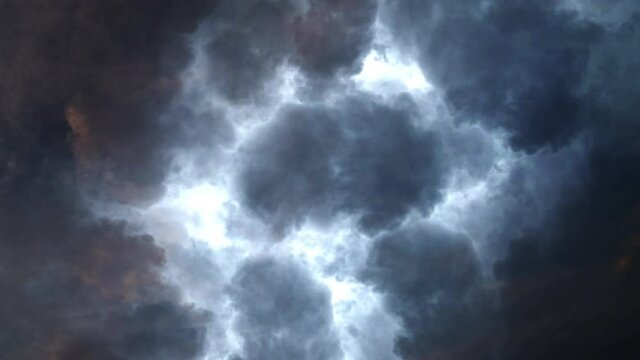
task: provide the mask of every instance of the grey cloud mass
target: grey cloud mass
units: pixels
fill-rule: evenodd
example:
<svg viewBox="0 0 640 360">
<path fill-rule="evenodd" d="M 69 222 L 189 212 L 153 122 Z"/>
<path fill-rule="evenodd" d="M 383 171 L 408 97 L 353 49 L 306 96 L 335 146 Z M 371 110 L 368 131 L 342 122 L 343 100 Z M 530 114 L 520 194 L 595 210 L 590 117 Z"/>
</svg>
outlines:
<svg viewBox="0 0 640 360">
<path fill-rule="evenodd" d="M 90 1 L 0 0 L 0 359 L 103 360 L 223 360 L 636 359 L 640 305 L 640 3 L 632 0 L 459 0 L 188 0 Z"/>
<path fill-rule="evenodd" d="M 276 360 L 293 359 L 312 360 L 337 359 L 341 358 L 337 337 L 332 328 L 332 314 L 329 290 L 317 283 L 305 269 L 291 260 L 265 257 L 250 260 L 242 266 L 233 277 L 230 286 L 231 297 L 239 313 L 236 324 L 245 341 L 245 355 L 236 358 L 247 360 L 268 358 Z"/>
<path fill-rule="evenodd" d="M 558 4 L 524 0 L 512 1 L 465 1 L 461 2 L 425 1 L 388 2 L 390 22 L 397 25 L 398 37 L 418 47 L 422 66 L 430 79 L 442 88 L 451 105 L 457 110 L 462 121 L 480 121 L 507 129 L 511 134 L 511 142 L 516 148 L 532 151 L 544 146 L 562 146 L 588 126 L 593 101 L 599 89 L 591 86 L 592 79 L 603 77 L 603 73 L 591 73 L 599 64 L 599 44 L 610 41 L 608 29 L 602 25 L 581 17 L 579 13 L 565 9 Z M 607 71 L 602 67 L 596 72 Z"/>
<path fill-rule="evenodd" d="M 268 81 L 272 80 L 277 67 L 287 63 L 297 65 L 307 74 L 322 81 L 330 81 L 339 72 L 352 73 L 359 68 L 359 62 L 372 42 L 372 28 L 376 12 L 376 0 L 321 0 L 299 1 L 292 0 L 266 1 L 249 1 L 224 2 L 205 25 L 204 46 L 208 65 L 206 71 L 210 85 L 224 97 L 235 102 L 259 101 L 267 91 Z"/>
<path fill-rule="evenodd" d="M 493 305 L 490 292 L 482 288 L 482 277 L 480 265 L 470 240 L 465 235 L 454 233 L 435 224 L 413 224 L 381 236 L 374 244 L 362 276 L 367 281 L 373 282 L 378 289 L 384 292 L 386 305 L 401 318 L 406 332 L 398 339 L 397 349 L 404 358 L 411 359 L 419 359 L 426 354 L 444 353 L 456 347 L 477 341 L 484 342 L 489 349 L 492 345 L 486 330 L 497 331 L 495 314 L 491 313 Z"/>
<path fill-rule="evenodd" d="M 635 312 L 627 302 L 634 298 L 637 288 L 624 280 L 634 276 L 636 226 L 635 215 L 639 197 L 634 185 L 638 174 L 638 142 L 638 108 L 628 100 L 638 91 L 634 80 L 637 74 L 637 6 L 628 2 L 574 2 L 570 5 L 530 1 L 432 2 L 387 2 L 389 18 L 399 39 L 419 48 L 421 65 L 435 85 L 441 88 L 460 121 L 478 122 L 507 130 L 513 149 L 537 154 L 514 169 L 497 199 L 509 207 L 492 210 L 508 216 L 503 229 L 493 233 L 499 242 L 509 245 L 505 259 L 495 264 L 495 275 L 503 282 L 503 311 L 509 335 L 505 341 L 503 353 L 508 358 L 579 357 L 583 358 L 626 357 L 634 353 L 627 339 L 635 336 L 628 326 L 634 321 L 621 318 Z"/>
<path fill-rule="evenodd" d="M 415 126 L 411 109 L 377 104 L 374 98 L 363 96 L 351 96 L 332 106 L 290 106 L 281 111 L 276 119 L 258 134 L 246 149 L 247 159 L 239 181 L 247 205 L 275 226 L 277 231 L 305 220 L 306 216 L 329 215 L 342 211 L 355 213 L 363 230 L 372 232 L 395 224 L 414 208 L 428 213 L 439 198 L 439 189 L 443 181 L 443 167 L 438 157 L 440 138 L 432 132 Z"/>
</svg>

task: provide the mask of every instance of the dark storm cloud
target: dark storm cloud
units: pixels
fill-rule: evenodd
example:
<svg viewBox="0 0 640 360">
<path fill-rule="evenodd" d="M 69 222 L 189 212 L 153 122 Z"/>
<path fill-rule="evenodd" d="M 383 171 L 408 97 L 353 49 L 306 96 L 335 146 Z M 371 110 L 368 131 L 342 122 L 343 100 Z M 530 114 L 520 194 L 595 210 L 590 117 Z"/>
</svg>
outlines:
<svg viewBox="0 0 640 360">
<path fill-rule="evenodd" d="M 237 330 L 244 340 L 244 360 L 264 359 L 279 360 L 293 359 L 310 360 L 314 359 L 321 360 L 340 359 L 341 354 L 337 337 L 333 330 L 333 323 L 330 293 L 327 288 L 316 282 L 304 268 L 291 260 L 265 257 L 248 260 L 234 275 L 230 285 L 231 297 L 239 314 L 236 323 Z"/>
<path fill-rule="evenodd" d="M 545 2 L 524 0 L 510 1 L 417 1 L 389 2 L 391 22 L 399 37 L 419 48 L 421 65 L 430 80 L 441 89 L 464 121 L 482 121 L 511 131 L 511 143 L 517 148 L 533 151 L 544 145 L 562 146 L 582 129 L 586 108 L 583 84 L 586 78 L 593 47 L 603 36 L 603 28 L 581 18 L 574 12 L 560 11 L 556 2 Z"/>
<path fill-rule="evenodd" d="M 470 120 L 501 127 L 510 132 L 512 147 L 534 153 L 546 145 L 559 153 L 577 145 L 581 155 L 545 155 L 539 152 L 514 169 L 497 199 L 506 207 L 498 210 L 507 215 L 503 230 L 495 233 L 499 241 L 509 244 L 505 259 L 495 265 L 495 275 L 502 281 L 503 309 L 509 336 L 503 346 L 503 356 L 522 359 L 567 357 L 600 358 L 627 356 L 635 353 L 629 339 L 639 336 L 632 326 L 636 321 L 638 288 L 632 281 L 637 275 L 637 222 L 634 215 L 639 202 L 640 150 L 638 143 L 640 109 L 635 100 L 638 94 L 637 78 L 640 73 L 638 7 L 628 2 L 578 2 L 577 11 L 556 3 L 533 1 L 389 2 L 389 19 L 401 35 L 410 37 L 409 42 L 419 49 L 423 69 L 464 121 Z"/>
<path fill-rule="evenodd" d="M 329 76 L 339 70 L 344 70 L 352 72 L 360 67 L 356 63 L 368 48 L 372 40 L 372 27 L 376 12 L 377 1 L 365 0 L 310 0 L 308 11 L 302 16 L 294 20 L 294 37 L 296 60 L 302 68 L 314 74 Z"/>
<path fill-rule="evenodd" d="M 247 158 L 239 180 L 248 206 L 269 223 L 283 229 L 294 223 L 304 220 L 305 213 L 311 205 L 321 210 L 332 205 L 331 187 L 333 182 L 332 160 L 343 142 L 341 130 L 328 109 L 308 107 L 293 107 L 284 111 L 258 135 L 247 150 Z"/>
<path fill-rule="evenodd" d="M 118 311 L 113 311 L 103 325 L 103 329 L 96 331 L 79 326 L 82 332 L 78 340 L 74 340 L 56 355 L 61 359 L 65 360 L 82 359 L 163 359 L 167 360 L 184 358 L 191 359 L 201 355 L 206 327 L 204 313 L 199 314 L 188 307 L 183 307 L 170 302 L 137 305 L 131 308 Z M 90 317 L 80 321 L 96 321 L 96 316 Z M 66 334 L 60 335 L 63 339 Z"/>
<path fill-rule="evenodd" d="M 139 204 L 159 198 L 175 151 L 197 148 L 208 157 L 219 146 L 233 140 L 233 128 L 220 116 L 197 108 L 182 90 L 181 74 L 192 63 L 189 34 L 199 30 L 193 39 L 206 88 L 197 98 L 221 95 L 234 103 L 255 102 L 279 92 L 270 87 L 281 64 L 300 70 L 299 101 L 312 103 L 283 105 L 273 120 L 257 126 L 236 155 L 238 200 L 280 236 L 309 219 L 320 223 L 342 216 L 354 216 L 363 232 L 371 236 L 372 250 L 359 278 L 379 290 L 386 309 L 398 317 L 403 328 L 395 349 L 405 359 L 635 358 L 640 316 L 640 103 L 640 5 L 635 1 L 433 0 L 384 1 L 381 18 L 403 50 L 417 51 L 422 69 L 461 127 L 446 127 L 418 118 L 421 105 L 402 98 L 382 99 L 350 89 L 332 94 L 357 70 L 371 43 L 378 2 L 373 0 L 160 1 L 0 0 L 0 357 L 18 359 L 194 359 L 203 353 L 210 314 L 182 303 L 179 292 L 162 281 L 165 251 L 128 223 L 96 218 L 87 203 L 98 197 L 101 201 Z M 299 263 L 287 258 L 262 257 L 243 262 L 229 283 L 228 292 L 237 315 L 234 328 L 244 341 L 244 351 L 236 359 L 337 359 L 342 356 L 333 325 L 330 292 Z M 477 233 L 460 234 L 424 219 L 420 225 L 405 220 L 413 210 L 427 216 L 440 201 L 452 174 L 484 179 L 501 155 L 483 129 L 506 129 L 517 160 L 504 181 L 493 184 L 473 227 L 493 244 L 489 276 L 471 242 Z M 212 257 L 201 258 L 177 246 L 174 255 L 184 283 L 212 282 L 198 290 L 204 295 L 224 286 Z M 495 294 L 502 296 L 496 309 Z"/>
<path fill-rule="evenodd" d="M 286 62 L 300 67 L 306 74 L 323 82 L 331 79 L 338 72 L 352 73 L 359 68 L 359 61 L 372 41 L 371 28 L 375 17 L 376 1 L 370 0 L 359 1 L 347 0 L 314 0 L 306 2 L 289 0 L 267 1 L 225 1 L 202 31 L 205 57 L 208 65 L 206 71 L 210 84 L 222 95 L 230 100 L 243 102 L 257 100 L 263 96 L 279 65 Z"/>
<path fill-rule="evenodd" d="M 397 339 L 396 348 L 404 359 L 442 358 L 446 359 L 459 348 L 474 346 L 475 342 L 483 343 L 486 351 L 491 352 L 491 336 L 497 336 L 496 321 L 491 317 L 492 305 L 491 293 L 483 288 L 480 265 L 469 238 L 431 223 L 409 225 L 395 231 L 385 234 L 376 239 L 362 275 L 364 280 L 370 282 L 385 295 L 385 303 L 389 310 L 399 315 L 405 332 Z"/>
<path fill-rule="evenodd" d="M 240 189 L 247 205 L 279 232 L 303 221 L 306 217 L 323 218 L 337 211 L 356 214 L 362 228 L 369 233 L 397 223 L 413 208 L 428 212 L 440 197 L 439 190 L 445 174 L 438 155 L 440 138 L 432 132 L 414 125 L 411 109 L 377 104 L 375 98 L 364 96 L 351 96 L 332 106 L 289 106 L 282 110 L 273 121 L 260 130 L 244 150 L 246 159 L 239 178 Z M 410 108 L 412 104 L 400 102 Z"/>
<path fill-rule="evenodd" d="M 75 147 L 86 171 L 101 179 L 106 187 L 114 190 L 116 197 L 133 199 L 157 196 L 170 159 L 170 148 L 186 143 L 184 129 L 216 120 L 173 112 L 175 116 L 157 116 L 170 110 L 171 101 L 180 88 L 180 73 L 187 65 L 191 57 L 186 37 L 212 8 L 210 1 L 140 1 L 133 3 L 119 0 L 104 2 L 66 0 L 53 3 L 46 1 L 2 1 L 0 14 L 3 30 L 0 35 L 1 52 L 0 69 L 2 106 L 0 116 L 29 141 L 29 136 L 43 127 L 67 119 L 74 134 Z M 122 187 L 131 189 L 121 195 Z"/>
<path fill-rule="evenodd" d="M 634 325 L 638 320 L 638 295 L 640 291 L 637 285 L 639 250 L 638 235 L 640 231 L 637 214 L 640 195 L 637 185 L 640 179 L 640 156 L 607 148 L 596 148 L 588 158 L 589 170 L 584 179 L 584 190 L 577 195 L 571 194 L 562 199 L 554 210 L 554 218 L 541 228 L 534 228 L 511 240 L 506 258 L 495 265 L 495 273 L 506 285 L 504 289 L 504 311 L 513 339 L 506 347 L 513 356 L 527 359 L 548 356 L 579 356 L 587 358 L 600 358 L 626 356 L 636 353 L 630 340 L 639 336 Z M 536 197 L 545 196 L 540 193 L 532 193 Z"/>
<path fill-rule="evenodd" d="M 159 273 L 164 263 L 164 252 L 150 236 L 136 234 L 127 223 L 95 218 L 86 204 L 87 190 L 105 195 L 104 199 L 133 203 L 157 197 L 168 168 L 170 150 L 185 143 L 182 119 L 157 116 L 169 108 L 180 87 L 179 75 L 190 59 L 185 37 L 211 8 L 206 1 L 8 1 L 0 1 L 0 196 L 0 345 L 3 359 L 194 359 L 202 353 L 209 314 L 182 304 L 178 292 L 162 283 Z"/>
<path fill-rule="evenodd" d="M 232 100 L 251 100 L 252 96 L 261 92 L 265 81 L 274 75 L 275 70 L 287 55 L 288 46 L 288 21 L 296 14 L 297 7 L 291 1 L 225 1 L 216 13 L 210 23 L 205 26 L 206 32 L 202 35 L 205 40 L 204 50 L 206 55 L 208 65 L 206 70 L 212 87 L 217 89 L 222 95 Z"/>
<path fill-rule="evenodd" d="M 512 240 L 506 259 L 495 266 L 496 274 L 506 281 L 504 308 L 514 341 L 508 347 L 511 354 L 519 358 L 530 358 L 556 356 L 580 356 L 586 358 L 626 357 L 637 353 L 629 339 L 637 338 L 638 332 L 632 324 L 637 323 L 639 289 L 635 281 L 638 275 L 638 231 L 637 212 L 640 196 L 637 184 L 640 180 L 640 147 L 637 140 L 640 135 L 640 107 L 632 99 L 638 95 L 637 77 L 640 72 L 640 59 L 637 52 L 639 19 L 637 11 L 608 24 L 608 31 L 594 50 L 586 84 L 593 96 L 585 106 L 592 120 L 591 135 L 584 140 L 587 148 L 585 169 L 579 173 L 581 186 L 577 194 L 570 189 L 564 192 L 554 210 L 552 220 L 543 228 L 533 229 Z M 547 194 L 535 191 L 531 196 L 541 198 Z M 545 296 L 522 296 L 536 292 Z M 531 181 L 542 182 L 542 177 Z"/>
<path fill-rule="evenodd" d="M 177 294 L 162 283 L 157 273 L 165 261 L 163 250 L 157 247 L 149 235 L 132 235 L 126 224 L 105 220 L 95 220 L 72 197 L 74 190 L 65 173 L 51 173 L 47 160 L 32 157 L 36 170 L 26 173 L 20 170 L 2 189 L 3 206 L 0 215 L 1 260 L 0 281 L 2 292 L 0 343 L 6 359 L 76 359 L 80 358 L 113 359 L 159 359 L 194 358 L 202 351 L 209 314 L 180 305 Z"/>
</svg>

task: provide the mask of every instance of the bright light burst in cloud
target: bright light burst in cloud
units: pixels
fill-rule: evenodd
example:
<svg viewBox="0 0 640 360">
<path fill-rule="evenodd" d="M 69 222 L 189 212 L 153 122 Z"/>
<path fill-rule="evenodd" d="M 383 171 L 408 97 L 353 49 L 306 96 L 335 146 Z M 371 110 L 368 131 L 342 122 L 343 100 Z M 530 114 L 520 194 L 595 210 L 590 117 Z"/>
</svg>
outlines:
<svg viewBox="0 0 640 360">
<path fill-rule="evenodd" d="M 365 90 L 372 91 L 382 91 L 396 88 L 398 91 L 425 91 L 431 89 L 431 85 L 427 81 L 418 65 L 414 62 L 406 59 L 399 59 L 395 52 L 384 50 L 380 51 L 372 50 L 363 60 L 362 71 L 354 77 L 354 80 L 360 84 Z"/>
</svg>

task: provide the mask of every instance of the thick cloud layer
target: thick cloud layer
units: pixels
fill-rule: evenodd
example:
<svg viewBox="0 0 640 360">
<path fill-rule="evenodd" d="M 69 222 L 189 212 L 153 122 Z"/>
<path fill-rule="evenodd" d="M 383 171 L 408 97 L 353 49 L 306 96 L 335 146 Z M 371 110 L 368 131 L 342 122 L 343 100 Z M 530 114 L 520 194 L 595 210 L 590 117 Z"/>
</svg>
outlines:
<svg viewBox="0 0 640 360">
<path fill-rule="evenodd" d="M 265 96 L 269 80 L 273 80 L 277 67 L 288 63 L 299 66 L 303 71 L 321 82 L 329 81 L 338 73 L 352 73 L 359 68 L 359 62 L 372 41 L 371 29 L 376 14 L 376 2 L 372 0 L 351 1 L 347 0 L 322 0 L 300 1 L 293 0 L 261 1 L 250 0 L 234 2 L 224 2 L 205 27 L 205 51 L 208 65 L 206 70 L 211 86 L 227 99 L 239 102 L 255 101 Z"/>
<path fill-rule="evenodd" d="M 105 3 L 68 0 L 54 4 L 46 1 L 5 1 L 1 3 L 3 29 L 0 42 L 2 47 L 2 119 L 27 141 L 37 141 L 31 137 L 46 126 L 64 127 L 65 116 L 72 133 L 79 170 L 92 177 L 118 197 L 129 200 L 137 198 L 144 200 L 158 195 L 168 169 L 169 149 L 195 140 L 186 129 L 191 126 L 215 130 L 205 123 L 214 121 L 171 110 L 171 101 L 180 88 L 180 74 L 191 58 L 186 36 L 197 28 L 198 22 L 212 8 L 208 1 L 162 2 L 140 2 L 112 1 Z"/>
<path fill-rule="evenodd" d="M 138 203 L 159 196 L 167 169 L 168 150 L 183 143 L 180 119 L 162 119 L 159 115 L 166 109 L 179 86 L 179 75 L 190 59 L 185 36 L 197 26 L 200 13 L 211 8 L 203 1 L 175 2 L 17 1 L 0 1 L 0 54 L 0 175 L 0 226 L 1 270 L 0 341 L 3 359 L 195 359 L 203 352 L 210 313 L 182 303 L 179 293 L 163 283 L 159 273 L 165 261 L 164 252 L 150 236 L 141 234 L 125 222 L 99 218 L 93 215 L 87 200 L 96 195 L 108 201 Z"/>
<path fill-rule="evenodd" d="M 451 359 L 636 358 L 639 314 L 640 185 L 640 6 L 637 1 L 431 0 L 162 0 L 158 1 L 0 0 L 0 359 L 315 359 Z"/>
<path fill-rule="evenodd" d="M 108 359 L 154 359 L 195 358 L 202 350 L 209 314 L 183 305 L 175 291 L 163 284 L 157 272 L 164 263 L 164 254 L 149 235 L 135 235 L 125 223 L 93 219 L 84 206 L 76 200 L 70 164 L 65 165 L 68 171 L 53 170 L 58 164 L 49 164 L 48 156 L 57 155 L 50 146 L 44 154 L 30 154 L 30 166 L 15 171 L 2 185 L 3 206 L 0 215 L 0 233 L 2 240 L 2 274 L 0 278 L 3 290 L 1 320 L 3 326 L 0 337 L 6 359 L 70 359 L 85 358 Z"/>
<path fill-rule="evenodd" d="M 397 223 L 413 208 L 428 213 L 439 198 L 438 190 L 443 181 L 443 167 L 439 162 L 437 153 L 440 149 L 438 135 L 415 125 L 411 109 L 377 104 L 374 98 L 363 96 L 351 96 L 332 106 L 290 106 L 284 109 L 259 133 L 246 150 L 247 160 L 239 181 L 248 206 L 279 230 L 301 222 L 308 216 L 333 214 L 337 212 L 352 212 L 359 217 L 359 223 L 365 231 L 374 231 Z"/>
<path fill-rule="evenodd" d="M 338 342 L 332 327 L 332 315 L 329 291 L 317 282 L 298 264 L 286 259 L 259 258 L 250 260 L 239 269 L 231 281 L 231 298 L 240 314 L 235 324 L 245 341 L 244 350 L 247 353 L 236 358 L 248 360 L 269 358 L 275 360 L 294 359 L 337 359 L 341 358 Z"/>
<path fill-rule="evenodd" d="M 377 239 L 370 254 L 367 267 L 362 275 L 365 280 L 373 282 L 377 288 L 387 294 L 386 299 L 387 306 L 401 318 L 406 332 L 398 341 L 397 349 L 407 359 L 420 359 L 426 354 L 445 353 L 453 348 L 480 340 L 489 349 L 492 345 L 484 333 L 487 329 L 497 331 L 497 327 L 491 328 L 491 305 L 490 300 L 480 287 L 482 283 L 481 269 L 470 240 L 462 234 L 457 234 L 433 224 L 412 225 L 384 235 Z"/>
<path fill-rule="evenodd" d="M 495 274 L 504 284 L 503 310 L 510 334 L 504 347 L 507 358 L 576 357 L 596 358 L 626 356 L 633 353 L 628 340 L 637 335 L 630 326 L 636 311 L 632 303 L 638 288 L 629 284 L 635 273 L 637 225 L 634 218 L 639 196 L 637 192 L 639 149 L 637 141 L 639 108 L 629 99 L 637 93 L 636 78 L 638 73 L 637 42 L 637 6 L 628 2 L 569 2 L 565 4 L 528 1 L 452 2 L 387 2 L 390 20 L 398 36 L 419 49 L 421 64 L 431 80 L 440 88 L 461 121 L 480 122 L 508 130 L 513 148 L 534 152 L 548 146 L 561 153 L 570 147 L 581 149 L 578 156 L 559 156 L 570 162 L 557 168 L 546 162 L 528 163 L 508 178 L 497 200 L 508 206 L 512 223 L 504 222 L 505 230 L 494 233 L 510 244 L 505 259 L 495 264 Z M 552 159 L 543 152 L 533 156 Z M 538 221 L 531 221 L 531 214 L 537 214 Z"/>
<path fill-rule="evenodd" d="M 519 0 L 515 1 L 465 1 L 461 2 L 425 1 L 388 2 L 389 16 L 399 37 L 418 47 L 422 66 L 430 79 L 445 92 L 447 99 L 459 113 L 462 121 L 480 121 L 504 128 L 511 132 L 511 142 L 516 148 L 533 151 L 542 146 L 562 146 L 586 128 L 593 119 L 590 114 L 598 106 L 605 87 L 615 84 L 614 77 L 635 62 L 627 63 L 625 50 L 631 48 L 634 17 L 615 19 L 616 23 L 608 24 L 597 23 L 557 3 Z M 628 34 L 624 48 L 618 48 L 617 64 L 604 62 L 603 57 L 610 57 L 612 53 L 603 49 L 619 42 L 623 32 Z"/>
</svg>

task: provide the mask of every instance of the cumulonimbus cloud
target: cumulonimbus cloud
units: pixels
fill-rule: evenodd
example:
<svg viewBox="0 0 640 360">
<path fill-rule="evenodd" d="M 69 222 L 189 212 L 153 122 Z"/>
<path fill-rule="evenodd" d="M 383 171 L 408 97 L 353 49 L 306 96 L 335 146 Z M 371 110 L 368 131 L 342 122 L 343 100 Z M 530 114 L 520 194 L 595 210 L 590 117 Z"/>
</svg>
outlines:
<svg viewBox="0 0 640 360">
<path fill-rule="evenodd" d="M 636 356 L 640 217 L 639 74 L 640 7 L 634 1 L 432 0 L 346 0 L 34 1 L 0 0 L 0 344 L 6 359 L 444 359 L 623 358 Z"/>
</svg>

